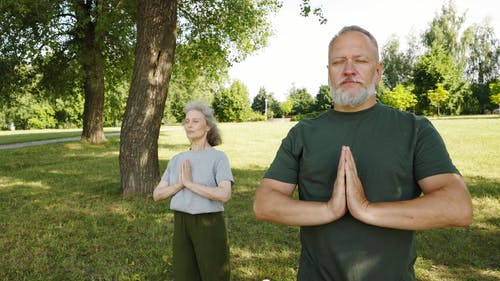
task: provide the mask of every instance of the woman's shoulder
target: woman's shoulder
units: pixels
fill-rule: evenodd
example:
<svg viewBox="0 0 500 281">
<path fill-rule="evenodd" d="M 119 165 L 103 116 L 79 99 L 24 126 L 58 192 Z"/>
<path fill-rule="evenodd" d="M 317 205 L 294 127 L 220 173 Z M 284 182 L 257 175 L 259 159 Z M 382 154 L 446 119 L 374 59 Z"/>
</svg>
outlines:
<svg viewBox="0 0 500 281">
<path fill-rule="evenodd" d="M 189 151 L 189 150 L 187 151 L 183 151 L 176 154 L 171 157 L 170 162 L 174 162 L 181 161 L 187 158 L 185 157 L 188 157 Z"/>
<path fill-rule="evenodd" d="M 225 152 L 218 149 L 214 147 L 212 147 L 207 151 L 213 155 L 217 156 L 218 157 L 226 157 L 227 159 L 227 156 Z"/>
</svg>

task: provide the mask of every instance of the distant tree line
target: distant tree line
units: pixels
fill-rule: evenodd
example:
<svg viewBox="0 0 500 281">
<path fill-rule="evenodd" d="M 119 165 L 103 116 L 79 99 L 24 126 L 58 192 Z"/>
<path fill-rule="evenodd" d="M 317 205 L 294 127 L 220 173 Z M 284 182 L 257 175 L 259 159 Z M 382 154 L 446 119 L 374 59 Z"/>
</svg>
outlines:
<svg viewBox="0 0 500 281">
<path fill-rule="evenodd" d="M 0 82 L 0 127 L 7 129 L 11 123 L 18 129 L 83 127 L 87 111 L 96 110 L 86 103 L 89 95 L 102 96 L 103 126 L 120 126 L 128 97 L 133 63 L 133 45 L 135 28 L 130 10 L 134 7 L 125 6 L 120 9 L 99 11 L 103 20 L 100 25 L 90 26 L 81 25 L 78 30 L 68 27 L 79 20 L 85 22 L 85 12 L 92 11 L 92 6 L 85 6 L 86 1 L 69 1 L 61 10 L 49 1 L 34 1 L 24 0 L 20 2 L 2 2 L 1 10 L 15 11 L 27 6 L 65 15 L 74 14 L 60 19 L 59 26 L 48 17 L 42 29 L 32 23 L 37 19 L 21 13 L 16 17 L 13 13 L 0 24 L 0 72 L 3 78 Z M 381 58 L 384 68 L 382 83 L 378 88 L 380 101 L 396 108 L 426 115 L 446 114 L 451 115 L 491 113 L 500 106 L 500 42 L 488 20 L 464 28 L 465 15 L 457 12 L 452 2 L 444 5 L 423 33 L 410 37 L 407 49 L 401 50 L 399 38 L 393 36 L 381 49 Z M 274 94 L 261 87 L 251 102 L 248 90 L 241 81 L 230 81 L 228 86 L 227 72 L 228 62 L 198 53 L 198 61 L 191 53 L 194 49 L 215 48 L 195 41 L 189 44 L 180 44 L 177 49 L 178 56 L 169 86 L 169 94 L 164 111 L 163 123 L 174 123 L 183 120 L 183 106 L 191 99 L 204 99 L 212 105 L 217 117 L 221 122 L 232 121 L 236 122 L 262 120 L 270 118 L 291 117 L 295 119 L 314 116 L 332 106 L 328 85 L 318 85 L 318 92 L 313 95 L 303 88 L 291 87 L 284 102 L 276 101 Z M 106 70 L 103 80 L 92 80 L 91 64 Z M 102 36 L 100 43 L 93 47 L 83 44 L 88 36 Z M 113 46 L 101 57 L 88 50 Z M 100 33 L 106 24 L 112 24 L 116 30 Z M 26 33 L 24 42 L 18 40 L 14 31 Z M 202 65 L 214 65 L 208 69 Z M 103 87 L 96 87 L 97 83 L 102 83 Z"/>
</svg>

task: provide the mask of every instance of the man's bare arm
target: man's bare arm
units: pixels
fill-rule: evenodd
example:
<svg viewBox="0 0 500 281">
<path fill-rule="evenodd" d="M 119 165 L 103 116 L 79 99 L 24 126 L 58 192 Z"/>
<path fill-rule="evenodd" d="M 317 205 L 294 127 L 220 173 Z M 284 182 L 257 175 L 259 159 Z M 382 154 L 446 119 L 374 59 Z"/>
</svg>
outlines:
<svg viewBox="0 0 500 281">
<path fill-rule="evenodd" d="M 264 178 L 261 182 L 256 194 L 253 206 L 254 214 L 258 220 L 270 221 L 282 224 L 296 226 L 305 226 L 318 225 L 328 223 L 334 220 L 333 214 L 329 210 L 326 202 L 317 202 L 297 200 L 293 199 L 293 192 L 295 188 L 294 184 L 286 183 L 271 179 Z"/>
<path fill-rule="evenodd" d="M 416 230 L 429 229 L 453 226 L 468 226 L 472 220 L 472 204 L 470 195 L 466 186 L 461 176 L 453 173 L 436 175 L 425 178 L 418 182 L 425 195 L 411 200 L 390 202 L 371 203 L 366 199 L 361 182 L 359 180 L 352 155 L 349 150 L 346 160 L 347 165 L 346 174 L 346 189 L 348 206 L 349 210 L 354 217 L 368 224 L 384 227 L 411 230 Z"/>
</svg>

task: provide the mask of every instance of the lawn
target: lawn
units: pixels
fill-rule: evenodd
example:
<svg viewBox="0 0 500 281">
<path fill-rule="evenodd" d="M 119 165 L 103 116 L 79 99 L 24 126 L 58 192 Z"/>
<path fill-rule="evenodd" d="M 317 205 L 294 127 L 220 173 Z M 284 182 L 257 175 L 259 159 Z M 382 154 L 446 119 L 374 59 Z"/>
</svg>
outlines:
<svg viewBox="0 0 500 281">
<path fill-rule="evenodd" d="M 0 131 L 0 145 L 36 141 L 55 139 L 62 138 L 77 137 L 81 135 L 82 131 L 81 129 L 47 129 L 43 130 L 28 130 L 6 131 Z M 114 133 L 119 132 L 120 128 L 105 128 L 104 130 L 105 134 L 110 133 Z"/>
<path fill-rule="evenodd" d="M 120 180 L 118 160 L 119 141 L 117 137 L 109 137 L 107 143 L 99 145 L 85 144 L 77 142 L 60 143 L 0 151 L 0 280 L 172 280 L 171 269 L 172 214 L 168 209 L 168 202 L 155 203 L 150 197 L 123 198 L 120 194 Z M 418 257 L 416 265 L 417 279 L 422 281 L 463 280 L 500 280 L 500 274 L 500 136 L 500 118 L 440 118 L 431 120 L 443 136 L 452 157 L 465 178 L 473 197 L 475 215 L 473 224 L 467 228 L 450 228 L 418 232 Z M 224 142 L 219 148 L 228 154 L 236 181 L 232 199 L 226 205 L 226 216 L 231 249 L 232 281 L 259 281 L 267 277 L 274 281 L 295 280 L 299 249 L 298 228 L 255 221 L 252 211 L 254 193 L 281 140 L 294 122 L 260 122 L 256 123 L 220 123 Z M 162 127 L 159 143 L 160 168 L 163 172 L 171 156 L 189 147 L 181 126 Z M 12 133 L 0 132 L 0 139 L 12 137 Z M 28 136 L 15 136 L 28 141 Z"/>
</svg>

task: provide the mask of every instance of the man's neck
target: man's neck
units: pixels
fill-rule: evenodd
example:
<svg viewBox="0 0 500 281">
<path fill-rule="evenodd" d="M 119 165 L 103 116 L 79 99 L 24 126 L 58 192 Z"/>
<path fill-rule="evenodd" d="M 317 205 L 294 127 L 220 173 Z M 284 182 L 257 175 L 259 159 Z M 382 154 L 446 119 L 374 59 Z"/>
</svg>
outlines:
<svg viewBox="0 0 500 281">
<path fill-rule="evenodd" d="M 359 105 L 355 106 L 344 106 L 336 104 L 334 104 L 333 108 L 335 111 L 342 112 L 356 112 L 365 110 L 372 107 L 377 103 L 376 96 L 374 95 L 370 97 L 366 100 L 366 101 Z"/>
</svg>

